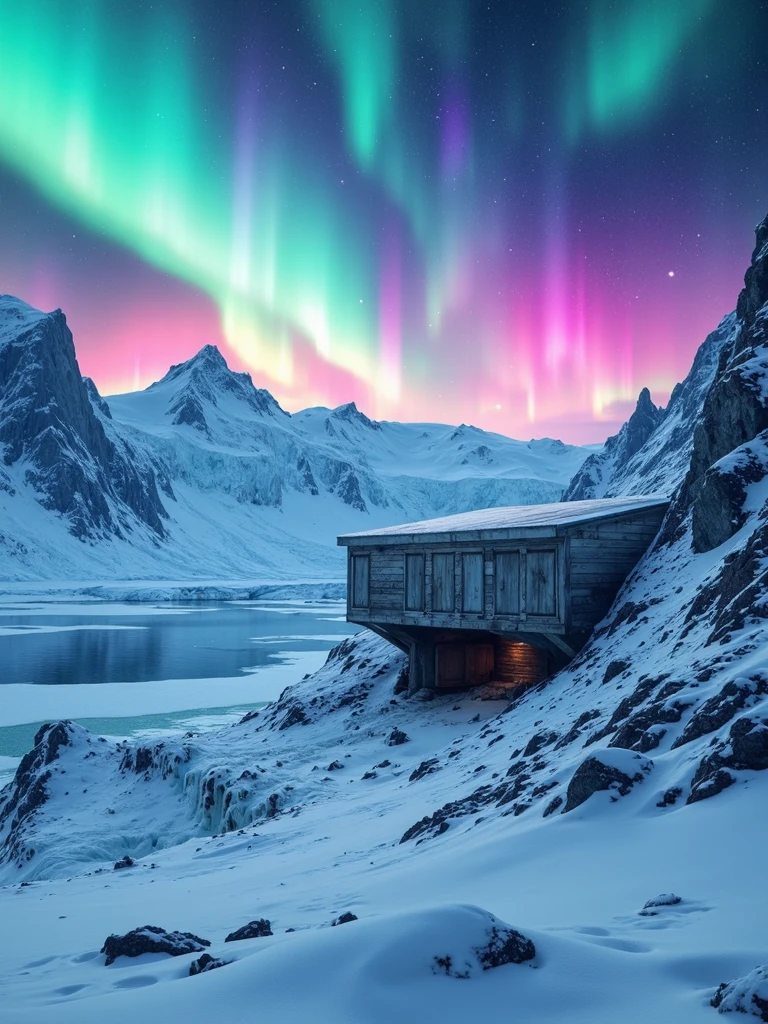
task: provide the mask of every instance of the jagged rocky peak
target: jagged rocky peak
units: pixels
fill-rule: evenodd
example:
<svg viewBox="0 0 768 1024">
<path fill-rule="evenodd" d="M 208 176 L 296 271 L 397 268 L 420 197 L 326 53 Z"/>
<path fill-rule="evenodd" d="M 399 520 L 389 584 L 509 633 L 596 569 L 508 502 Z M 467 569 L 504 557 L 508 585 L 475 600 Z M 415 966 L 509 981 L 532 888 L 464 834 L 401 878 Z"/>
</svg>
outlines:
<svg viewBox="0 0 768 1024">
<path fill-rule="evenodd" d="M 617 434 L 608 438 L 602 451 L 592 455 L 587 459 L 566 490 L 563 500 L 580 500 L 610 495 L 615 480 L 643 447 L 665 417 L 664 409 L 655 405 L 647 388 L 642 388 L 633 413 Z"/>
<path fill-rule="evenodd" d="M 247 404 L 249 408 L 260 415 L 277 416 L 288 416 L 268 390 L 256 388 L 249 373 L 232 371 L 217 346 L 208 344 L 191 358 L 182 363 L 173 365 L 161 380 L 150 386 L 149 390 L 175 383 L 179 384 L 179 389 L 170 400 L 169 415 L 173 416 L 173 423 L 177 425 L 186 424 L 194 427 L 204 433 L 210 434 L 204 406 L 207 402 L 217 408 L 223 395 L 229 395 Z"/>
<path fill-rule="evenodd" d="M 6 467 L 24 463 L 24 481 L 34 488 L 39 504 L 66 517 L 70 531 L 80 539 L 118 535 L 139 521 L 161 536 L 165 534 L 161 519 L 166 515 L 158 494 L 154 473 L 149 467 L 140 469 L 110 440 L 96 412 L 78 367 L 72 335 L 61 310 L 46 314 L 9 295 L 0 299 L 0 447 Z"/>
<path fill-rule="evenodd" d="M 678 501 L 669 518 L 667 533 L 670 537 L 692 511 L 693 548 L 700 552 L 713 549 L 731 537 L 746 521 L 745 503 L 748 486 L 762 480 L 768 472 L 768 394 L 765 387 L 768 374 L 768 222 L 767 218 L 756 227 L 756 244 L 737 305 L 735 329 L 721 352 L 714 382 L 707 394 L 695 433 L 690 466 Z"/>
<path fill-rule="evenodd" d="M 334 418 L 346 421 L 352 423 L 359 423 L 371 429 L 377 430 L 381 430 L 381 424 L 377 421 L 372 420 L 358 409 L 354 401 L 349 403 L 342 405 L 332 410 L 331 414 Z"/>
</svg>

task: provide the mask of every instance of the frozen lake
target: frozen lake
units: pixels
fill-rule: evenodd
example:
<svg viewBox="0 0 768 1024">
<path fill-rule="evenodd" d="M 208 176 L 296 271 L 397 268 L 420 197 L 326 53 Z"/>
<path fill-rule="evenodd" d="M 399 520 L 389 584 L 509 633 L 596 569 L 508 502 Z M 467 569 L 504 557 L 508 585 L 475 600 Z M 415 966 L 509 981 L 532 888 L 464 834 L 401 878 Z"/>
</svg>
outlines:
<svg viewBox="0 0 768 1024">
<path fill-rule="evenodd" d="M 322 665 L 331 647 L 359 628 L 344 621 L 345 605 L 335 602 L 225 602 L 149 604 L 137 603 L 0 603 L 0 758 L 18 758 L 28 747 L 40 722 L 64 717 L 76 719 L 94 731 L 116 735 L 132 735 L 220 724 L 278 695 L 283 688 Z"/>
</svg>

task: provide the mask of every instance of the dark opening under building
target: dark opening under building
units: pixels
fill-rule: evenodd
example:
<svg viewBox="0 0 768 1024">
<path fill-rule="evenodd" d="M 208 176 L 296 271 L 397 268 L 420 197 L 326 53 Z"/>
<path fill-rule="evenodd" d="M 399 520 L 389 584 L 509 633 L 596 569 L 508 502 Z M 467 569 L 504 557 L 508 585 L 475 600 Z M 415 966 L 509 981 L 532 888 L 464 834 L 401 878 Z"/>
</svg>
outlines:
<svg viewBox="0 0 768 1024">
<path fill-rule="evenodd" d="M 493 682 L 510 686 L 536 683 L 572 659 L 609 608 L 622 584 L 658 532 L 669 501 L 654 495 L 489 509 L 341 536 L 337 543 L 348 548 L 347 620 L 369 627 L 410 655 L 410 692 L 423 688 L 456 688 Z"/>
</svg>

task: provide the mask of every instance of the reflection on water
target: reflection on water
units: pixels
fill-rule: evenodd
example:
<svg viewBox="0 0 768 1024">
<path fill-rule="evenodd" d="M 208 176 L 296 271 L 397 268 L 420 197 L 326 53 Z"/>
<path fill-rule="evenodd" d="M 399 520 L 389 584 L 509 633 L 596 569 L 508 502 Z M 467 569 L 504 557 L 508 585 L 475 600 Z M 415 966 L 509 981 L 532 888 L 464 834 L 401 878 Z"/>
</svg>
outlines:
<svg viewBox="0 0 768 1024">
<path fill-rule="evenodd" d="M 102 605 L 92 611 L 81 604 L 70 608 L 65 604 L 28 607 L 0 605 L 0 684 L 18 683 L 55 684 L 134 682 L 157 680 L 219 678 L 229 677 L 270 664 L 281 664 L 286 654 L 301 651 L 325 651 L 360 628 L 346 623 L 339 604 L 300 606 L 283 603 L 268 607 L 246 602 L 211 602 L 202 607 L 194 603 L 169 606 Z"/>
</svg>

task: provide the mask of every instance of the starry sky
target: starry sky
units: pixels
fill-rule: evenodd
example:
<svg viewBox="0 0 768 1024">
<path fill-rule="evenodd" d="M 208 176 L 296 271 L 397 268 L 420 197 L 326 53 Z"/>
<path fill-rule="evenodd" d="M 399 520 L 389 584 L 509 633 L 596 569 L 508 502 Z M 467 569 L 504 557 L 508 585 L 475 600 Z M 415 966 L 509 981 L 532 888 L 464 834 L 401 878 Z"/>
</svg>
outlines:
<svg viewBox="0 0 768 1024">
<path fill-rule="evenodd" d="M 549 435 L 573 442 L 600 442 L 624 420 L 643 385 L 663 405 L 707 333 L 733 308 L 752 247 L 754 225 L 768 212 L 768 75 L 765 56 L 768 4 L 760 0 L 168 0 L 0 0 L 0 288 L 44 309 L 65 309 L 83 369 L 106 395 L 146 386 L 208 342 L 217 344 L 233 368 L 247 370 L 289 410 L 352 401 L 374 418 L 464 422 L 524 438 Z"/>
</svg>

